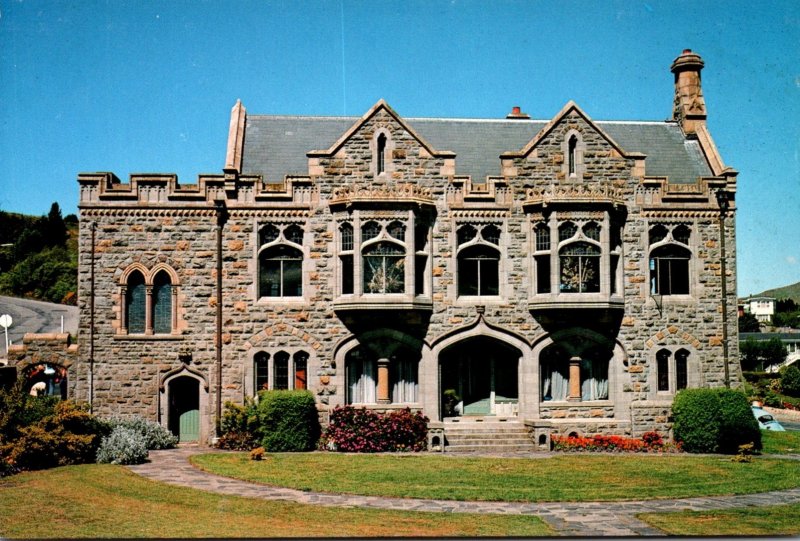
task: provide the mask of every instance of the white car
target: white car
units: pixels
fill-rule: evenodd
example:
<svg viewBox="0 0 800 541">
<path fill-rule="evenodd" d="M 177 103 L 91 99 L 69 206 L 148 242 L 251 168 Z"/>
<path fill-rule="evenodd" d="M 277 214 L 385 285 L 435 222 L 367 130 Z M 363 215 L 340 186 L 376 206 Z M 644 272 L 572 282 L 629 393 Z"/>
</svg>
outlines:
<svg viewBox="0 0 800 541">
<path fill-rule="evenodd" d="M 779 422 L 775 420 L 771 414 L 760 408 L 755 406 L 752 406 L 753 413 L 758 422 L 760 429 L 775 431 L 786 431 Z"/>
</svg>

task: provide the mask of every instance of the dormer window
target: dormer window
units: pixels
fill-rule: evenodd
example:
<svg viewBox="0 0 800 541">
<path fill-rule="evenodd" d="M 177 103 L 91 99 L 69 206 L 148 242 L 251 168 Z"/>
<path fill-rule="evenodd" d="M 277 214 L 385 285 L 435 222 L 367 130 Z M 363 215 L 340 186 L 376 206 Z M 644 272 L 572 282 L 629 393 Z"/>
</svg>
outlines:
<svg viewBox="0 0 800 541">
<path fill-rule="evenodd" d="M 382 174 L 386 172 L 386 160 L 385 162 L 386 154 L 387 138 L 385 134 L 382 133 L 377 136 L 376 159 L 376 174 L 378 175 Z"/>
</svg>

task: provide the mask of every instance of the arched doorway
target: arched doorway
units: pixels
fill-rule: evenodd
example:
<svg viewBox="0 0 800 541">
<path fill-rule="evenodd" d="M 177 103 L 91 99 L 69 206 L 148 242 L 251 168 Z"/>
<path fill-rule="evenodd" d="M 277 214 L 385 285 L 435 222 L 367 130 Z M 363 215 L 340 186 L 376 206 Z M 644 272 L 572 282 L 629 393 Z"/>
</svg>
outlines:
<svg viewBox="0 0 800 541">
<path fill-rule="evenodd" d="M 168 417 L 168 429 L 178 437 L 180 442 L 195 442 L 200 440 L 200 380 L 189 376 L 180 376 L 171 380 L 168 385 L 169 406 Z"/>
<path fill-rule="evenodd" d="M 477 336 L 460 341 L 444 349 L 439 357 L 440 371 L 440 393 L 442 417 L 494 415 L 498 416 L 516 416 L 518 412 L 519 386 L 519 361 L 522 355 L 519 350 L 499 340 L 483 336 Z"/>
</svg>

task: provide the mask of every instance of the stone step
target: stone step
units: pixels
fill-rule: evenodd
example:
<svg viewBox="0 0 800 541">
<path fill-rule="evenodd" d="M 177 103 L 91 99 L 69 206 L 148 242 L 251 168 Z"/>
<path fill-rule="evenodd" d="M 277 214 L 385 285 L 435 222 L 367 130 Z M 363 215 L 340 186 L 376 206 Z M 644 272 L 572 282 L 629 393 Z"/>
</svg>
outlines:
<svg viewBox="0 0 800 541">
<path fill-rule="evenodd" d="M 500 433 L 496 434 L 476 433 L 468 433 L 454 434 L 449 432 L 444 435 L 448 441 L 480 441 L 484 440 L 505 442 L 511 440 L 532 441 L 526 433 Z"/>
<path fill-rule="evenodd" d="M 499 444 L 492 442 L 480 444 L 447 445 L 444 452 L 451 453 L 467 452 L 476 453 L 500 453 L 523 452 L 534 452 L 535 448 L 531 442 L 523 444 Z"/>
</svg>

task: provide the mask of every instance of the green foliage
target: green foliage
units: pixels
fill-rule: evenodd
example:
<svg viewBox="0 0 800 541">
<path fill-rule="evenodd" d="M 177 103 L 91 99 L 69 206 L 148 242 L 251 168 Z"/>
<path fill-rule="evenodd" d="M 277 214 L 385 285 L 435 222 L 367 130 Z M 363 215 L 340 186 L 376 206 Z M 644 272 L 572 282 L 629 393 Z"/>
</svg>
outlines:
<svg viewBox="0 0 800 541">
<path fill-rule="evenodd" d="M 258 425 L 255 434 L 266 451 L 273 452 L 298 451 L 309 451 L 315 448 L 321 432 L 316 406 L 316 402 L 312 393 L 305 390 L 276 390 L 260 392 L 257 410 Z"/>
<path fill-rule="evenodd" d="M 87 409 L 68 401 L 62 401 L 57 404 L 52 415 L 48 415 L 33 425 L 22 427 L 18 438 L 12 440 L 0 449 L 0 455 L 10 464 L 19 469 L 26 470 L 44 469 L 59 466 L 93 462 L 102 436 L 107 432 L 107 426 L 88 413 Z"/>
<path fill-rule="evenodd" d="M 148 446 L 144 435 L 138 430 L 121 425 L 117 425 L 112 429 L 111 433 L 102 440 L 97 452 L 97 463 L 124 464 L 140 464 L 145 462 L 148 456 Z"/>
<path fill-rule="evenodd" d="M 257 446 L 257 442 L 255 434 L 258 428 L 258 418 L 256 405 L 251 399 L 246 399 L 244 405 L 239 405 L 232 402 L 226 402 L 220 425 L 222 434 L 217 443 L 218 448 L 234 450 L 250 450 Z"/>
<path fill-rule="evenodd" d="M 779 372 L 782 392 L 792 397 L 800 397 L 800 368 L 799 368 L 793 364 L 782 368 Z"/>
<path fill-rule="evenodd" d="M 73 305 L 77 284 L 77 243 L 73 241 L 68 242 L 70 234 L 57 203 L 53 203 L 47 216 L 33 217 L 0 212 L 0 244 L 13 244 L 9 249 L 0 249 L 0 294 L 28 297 L 54 302 L 64 302 L 67 298 Z"/>
<path fill-rule="evenodd" d="M 148 420 L 137 416 L 132 417 L 120 418 L 119 417 L 106 420 L 113 433 L 116 428 L 121 427 L 134 432 L 140 436 L 144 442 L 146 450 L 154 450 L 174 448 L 178 443 L 178 438 L 168 430 L 156 422 Z"/>
<path fill-rule="evenodd" d="M 761 448 L 761 435 L 746 396 L 741 391 L 722 389 L 686 389 L 679 392 L 673 401 L 672 412 L 674 420 L 673 428 L 675 440 L 681 442 L 683 450 L 693 453 L 735 453 L 742 444 L 753 443 L 756 449 Z"/>
<path fill-rule="evenodd" d="M 760 324 L 756 317 L 750 313 L 743 313 L 738 319 L 738 324 L 739 332 L 761 332 Z"/>
<path fill-rule="evenodd" d="M 739 344 L 741 364 L 743 369 L 747 371 L 762 370 L 766 367 L 784 362 L 788 354 L 785 346 L 778 337 L 773 337 L 766 341 L 757 341 L 750 336 L 744 341 Z"/>
<path fill-rule="evenodd" d="M 329 425 L 321 441 L 321 448 L 349 452 L 365 453 L 407 451 L 424 451 L 427 445 L 427 426 L 429 419 L 420 412 L 413 412 L 408 408 L 383 414 L 364 408 L 357 408 L 350 405 L 336 408 L 331 412 Z"/>
<path fill-rule="evenodd" d="M 776 313 L 773 318 L 773 322 L 776 327 L 781 327 L 800 328 L 800 311 L 796 311 L 794 312 Z"/>
<path fill-rule="evenodd" d="M 55 408 L 59 401 L 59 397 L 49 396 L 35 397 L 25 392 L 23 380 L 18 380 L 9 390 L 0 390 L 0 446 L 19 437 L 22 428 L 37 423 L 46 417 L 54 414 Z"/>
</svg>

